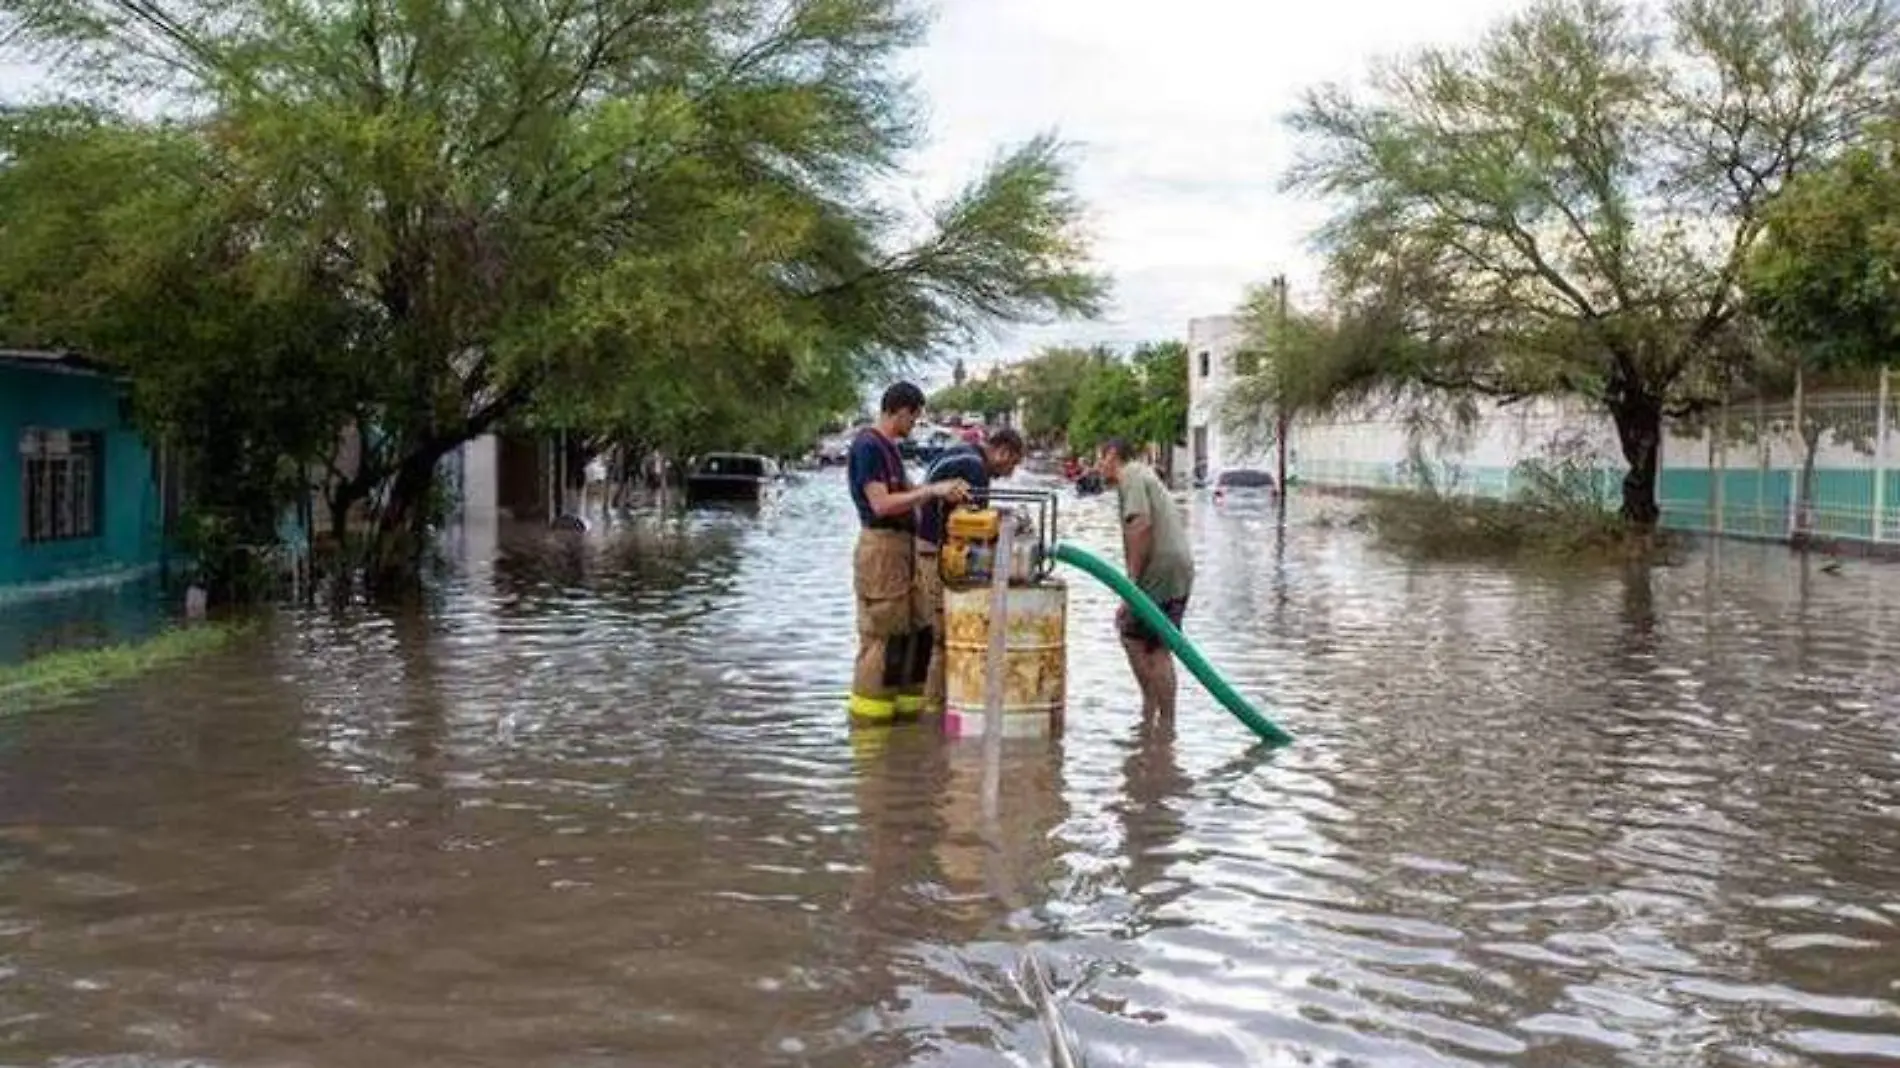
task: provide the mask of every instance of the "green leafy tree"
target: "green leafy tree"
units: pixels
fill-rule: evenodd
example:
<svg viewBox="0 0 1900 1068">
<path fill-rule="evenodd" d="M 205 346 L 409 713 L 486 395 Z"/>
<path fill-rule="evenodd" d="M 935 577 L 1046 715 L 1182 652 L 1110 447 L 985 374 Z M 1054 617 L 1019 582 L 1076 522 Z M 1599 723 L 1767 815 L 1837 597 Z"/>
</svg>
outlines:
<svg viewBox="0 0 1900 1068">
<path fill-rule="evenodd" d="M 1169 451 L 1185 436 L 1189 403 L 1188 368 L 1188 349 L 1184 342 L 1177 341 L 1142 343 L 1134 351 L 1130 360 L 1141 381 L 1142 408 L 1141 439 Z"/>
<path fill-rule="evenodd" d="M 1888 364 L 1900 335 L 1900 170 L 1896 166 L 1896 127 L 1887 124 L 1833 165 L 1799 176 L 1773 201 L 1765 215 L 1763 240 L 1749 261 L 1746 280 L 1751 307 L 1773 340 L 1793 354 L 1805 370 L 1863 369 Z"/>
<path fill-rule="evenodd" d="M 1096 353 L 1075 393 L 1067 438 L 1071 449 L 1088 452 L 1110 438 L 1118 438 L 1138 446 L 1171 447 L 1184 433 L 1187 407 L 1187 350 L 1183 343 L 1171 341 L 1139 345 L 1127 360 L 1101 351 Z"/>
<path fill-rule="evenodd" d="M 1764 435 L 1793 435 L 1801 441 L 1803 456 L 1797 517 L 1803 531 L 1813 510 L 1814 472 L 1819 446 L 1825 436 L 1869 456 L 1876 450 L 1874 413 L 1864 404 L 1813 403 L 1833 389 L 1873 389 L 1876 369 L 1889 363 L 1900 333 L 1900 169 L 1896 169 L 1896 128 L 1887 123 L 1835 163 L 1795 178 L 1766 211 L 1763 240 L 1752 256 L 1745 277 L 1749 306 L 1768 334 L 1763 357 L 1745 384 L 1752 393 L 1782 401 L 1799 392 L 1805 399 L 1798 427 L 1790 411 L 1758 427 L 1745 404 L 1730 421 L 1731 437 L 1751 444 Z"/>
<path fill-rule="evenodd" d="M 1023 433 L 1031 439 L 1044 442 L 1061 441 L 1073 423 L 1076 401 L 1085 382 L 1103 366 L 1115 360 L 1115 354 L 1106 348 L 1052 347 L 1043 350 L 1012 369 L 1018 395 L 1023 403 Z"/>
<path fill-rule="evenodd" d="M 1768 6 L 1741 0 L 1678 0 L 1659 35 L 1643 10 L 1607 0 L 1546 0 L 1504 21 L 1475 47 L 1427 50 L 1378 70 L 1369 96 L 1327 86 L 1310 94 L 1294 122 L 1307 147 L 1288 184 L 1330 198 L 1339 209 L 1323 232 L 1339 313 L 1359 352 L 1316 377 L 1363 384 L 1370 376 L 1384 400 L 1408 403 L 1427 395 L 1507 400 L 1540 395 L 1578 395 L 1599 403 L 1615 423 L 1625 463 L 1621 513 L 1632 523 L 1649 526 L 1658 518 L 1656 479 L 1663 423 L 1709 406 L 1752 356 L 1741 322 L 1740 275 L 1764 225 L 1763 208 L 1788 179 L 1829 160 L 1890 106 L 1899 33 L 1893 6 L 1868 0 L 1793 0 Z"/>
<path fill-rule="evenodd" d="M 0 221 L 0 300 L 19 330 L 99 345 L 138 327 L 139 309 L 193 318 L 254 315 L 275 301 L 319 310 L 317 328 L 291 327 L 284 342 L 347 385 L 311 397 L 311 418 L 368 430 L 362 465 L 332 485 L 332 509 L 374 502 L 374 575 L 413 576 L 439 460 L 463 442 L 510 420 L 580 421 L 682 446 L 714 426 L 731 437 L 766 404 L 834 397 L 834 385 L 970 338 L 983 323 L 1094 314 L 1106 284 L 1089 270 L 1059 144 L 1045 136 L 1005 154 L 934 214 L 922 238 L 900 244 L 907 220 L 875 205 L 871 183 L 890 174 L 920 127 L 893 54 L 918 40 L 924 24 L 901 0 L 608 0 L 587 4 L 353 2 L 0 0 L 0 38 L 28 50 L 89 100 L 90 121 L 39 124 L 40 137 L 6 145 L 0 200 L 37 204 L 80 229 L 63 233 L 13 214 Z M 34 166 L 36 156 L 80 158 L 116 154 L 138 165 L 103 171 L 78 211 L 56 165 Z M 234 340 L 225 358 L 243 367 L 224 381 L 236 404 L 288 388 Z M 236 297 L 183 310 L 144 303 L 173 274 Z M 123 93 L 165 94 L 192 117 L 153 122 L 111 109 Z M 152 361 L 123 356 L 136 377 Z M 236 340 L 242 329 L 196 326 Z M 205 358 L 188 345 L 170 359 Z"/>
<path fill-rule="evenodd" d="M 327 291 L 316 273 L 258 259 L 245 270 L 203 271 L 203 263 L 240 259 L 245 229 L 263 222 L 232 200 L 195 195 L 215 162 L 187 130 L 130 130 L 81 107 L 0 113 L 0 342 L 110 353 L 132 375 L 135 414 L 181 462 L 191 505 L 182 537 L 199 557 L 200 579 L 220 599 L 251 588 L 259 551 L 276 543 L 278 518 L 335 454 L 344 413 L 352 410 L 360 377 L 349 347 L 363 324 L 356 309 Z"/>
<path fill-rule="evenodd" d="M 1019 398 L 1015 376 L 1011 370 L 993 366 L 982 378 L 970 378 L 939 391 L 929 398 L 929 408 L 941 412 L 976 412 L 988 419 L 1014 412 Z"/>
<path fill-rule="evenodd" d="M 1085 454 L 1107 440 L 1119 438 L 1136 445 L 1151 442 L 1153 426 L 1146 407 L 1143 379 L 1136 369 L 1117 359 L 1096 365 L 1080 385 L 1073 400 L 1071 422 L 1066 433 L 1069 448 Z"/>
<path fill-rule="evenodd" d="M 943 411 L 976 411 L 991 417 L 1023 408 L 1026 435 L 1041 442 L 1066 441 L 1071 448 L 1087 449 L 1112 436 L 1140 444 L 1173 445 L 1185 432 L 1188 399 L 1186 346 L 1178 341 L 1140 344 L 1128 359 L 1105 347 L 1046 349 L 1024 360 L 941 390 L 931 398 L 931 407 Z"/>
</svg>

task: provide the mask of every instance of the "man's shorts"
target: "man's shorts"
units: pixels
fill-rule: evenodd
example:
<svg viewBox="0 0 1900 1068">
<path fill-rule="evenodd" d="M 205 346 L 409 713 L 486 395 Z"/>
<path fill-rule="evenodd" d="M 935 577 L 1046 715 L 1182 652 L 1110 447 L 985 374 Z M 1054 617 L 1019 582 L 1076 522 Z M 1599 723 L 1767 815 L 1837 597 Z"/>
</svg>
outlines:
<svg viewBox="0 0 1900 1068">
<path fill-rule="evenodd" d="M 1125 641 L 1140 641 L 1150 651 L 1157 650 L 1165 644 L 1159 634 L 1155 632 L 1130 608 L 1128 612 L 1126 625 L 1122 628 L 1121 635 Z M 1180 597 L 1157 603 L 1163 614 L 1177 630 L 1181 627 L 1188 604 L 1189 597 Z"/>
</svg>

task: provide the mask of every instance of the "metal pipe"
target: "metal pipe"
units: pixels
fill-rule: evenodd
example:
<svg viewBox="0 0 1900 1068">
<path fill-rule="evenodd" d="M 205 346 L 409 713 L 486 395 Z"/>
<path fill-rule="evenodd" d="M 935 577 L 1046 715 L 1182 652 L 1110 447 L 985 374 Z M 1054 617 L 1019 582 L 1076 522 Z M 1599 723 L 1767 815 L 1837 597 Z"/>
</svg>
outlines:
<svg viewBox="0 0 1900 1068">
<path fill-rule="evenodd" d="M 994 819 L 999 811 L 1000 769 L 1002 751 L 1005 665 L 1007 653 L 1008 592 L 1012 568 L 1011 561 L 1014 525 L 1009 517 L 1001 523 L 995 550 L 988 625 L 988 646 L 986 664 L 983 803 L 986 816 Z"/>
<path fill-rule="evenodd" d="M 1277 505 L 1280 516 L 1284 518 L 1286 501 L 1287 441 L 1290 426 L 1285 395 L 1285 374 L 1288 316 L 1288 292 L 1286 276 L 1280 275 L 1274 279 L 1277 303 L 1277 336 L 1274 355 L 1276 382 L 1276 428 L 1277 468 L 1275 489 L 1277 494 Z"/>
<path fill-rule="evenodd" d="M 1792 418 L 1797 454 L 1792 483 L 1793 491 L 1789 512 L 1788 538 L 1791 542 L 1806 533 L 1808 524 L 1805 503 L 1807 498 L 1806 471 L 1807 443 L 1805 433 L 1805 388 L 1803 368 L 1796 364 Z"/>
<path fill-rule="evenodd" d="M 1729 433 L 1729 415 L 1727 399 L 1724 399 L 1719 408 L 1717 426 L 1711 445 L 1712 459 L 1713 494 L 1714 498 L 1713 534 L 1718 538 L 1727 535 L 1725 511 L 1726 498 L 1727 440 Z"/>
<path fill-rule="evenodd" d="M 1877 399 L 1876 428 L 1874 462 L 1873 512 L 1871 528 L 1871 541 L 1882 542 L 1884 534 L 1886 501 L 1886 442 L 1889 431 L 1890 379 L 1889 371 L 1884 365 L 1880 372 Z"/>
</svg>

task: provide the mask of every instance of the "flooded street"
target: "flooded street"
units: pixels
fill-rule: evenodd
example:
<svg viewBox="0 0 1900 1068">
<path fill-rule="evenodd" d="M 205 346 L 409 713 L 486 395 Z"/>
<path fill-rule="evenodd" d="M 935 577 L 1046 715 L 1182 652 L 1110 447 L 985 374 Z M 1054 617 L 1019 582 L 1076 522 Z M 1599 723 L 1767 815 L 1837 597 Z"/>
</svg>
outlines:
<svg viewBox="0 0 1900 1068">
<path fill-rule="evenodd" d="M 1850 561 L 1837 576 L 1775 548 L 1727 545 L 1664 571 L 1556 576 L 1409 563 L 1371 548 L 1363 535 L 1296 513 L 1282 542 L 1269 513 L 1190 507 L 1201 572 L 1186 631 L 1237 685 L 1300 736 L 1292 749 L 1267 754 L 1185 674 L 1176 736 L 1144 732 L 1105 589 L 1072 575 L 1069 733 L 1058 742 L 1011 745 L 1000 835 L 984 837 L 978 752 L 915 729 L 852 734 L 842 712 L 854 643 L 847 562 L 854 530 L 839 474 L 822 473 L 757 514 L 646 517 L 616 537 L 531 540 L 476 559 L 425 611 L 286 614 L 230 653 L 60 713 L 0 719 L 0 1063 L 133 1066 L 947 1066 L 1048 1063 L 1041 1024 L 1014 984 L 1023 945 L 1038 947 L 1090 1065 L 1829 1065 L 1900 1058 L 1900 568 Z M 1067 534 L 1120 560 L 1107 500 L 1063 503 Z"/>
</svg>

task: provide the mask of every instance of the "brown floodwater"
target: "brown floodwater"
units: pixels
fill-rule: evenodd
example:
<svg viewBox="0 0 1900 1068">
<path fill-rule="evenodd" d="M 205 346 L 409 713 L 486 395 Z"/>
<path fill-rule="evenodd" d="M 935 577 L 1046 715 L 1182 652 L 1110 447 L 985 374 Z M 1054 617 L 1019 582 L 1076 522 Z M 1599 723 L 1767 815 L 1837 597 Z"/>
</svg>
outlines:
<svg viewBox="0 0 1900 1068">
<path fill-rule="evenodd" d="M 467 566 L 421 609 L 284 612 L 231 652 L 54 713 L 0 718 L 0 1063 L 78 1066 L 848 1066 L 1048 1064 L 1044 1029 L 1015 979 L 1026 946 L 1049 968 L 1073 1043 L 1091 1065 L 1825 1065 L 1900 1059 L 1900 568 L 1853 562 L 1833 574 L 1774 548 L 1729 545 L 1654 573 L 1544 574 L 1406 563 L 1303 511 L 1280 538 L 1267 512 L 1191 505 L 1201 578 L 1187 629 L 1217 665 L 1300 735 L 1292 749 L 1267 753 L 1186 678 L 1174 736 L 1142 731 L 1106 593 L 1078 575 L 1072 601 L 1070 730 L 1060 741 L 1011 746 L 998 824 L 983 821 L 979 745 L 948 746 L 921 729 L 852 734 L 841 711 L 853 642 L 846 562 L 853 527 L 837 474 L 821 474 L 758 514 L 644 515 L 614 535 L 469 546 Z M 1113 527 L 1099 498 L 1064 510 L 1078 541 L 1111 550 Z"/>
</svg>

